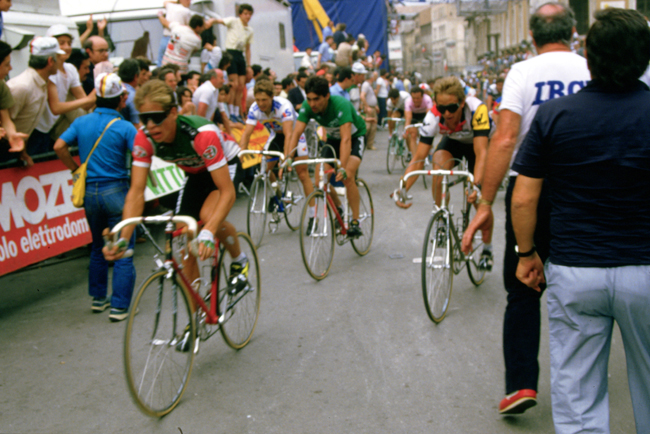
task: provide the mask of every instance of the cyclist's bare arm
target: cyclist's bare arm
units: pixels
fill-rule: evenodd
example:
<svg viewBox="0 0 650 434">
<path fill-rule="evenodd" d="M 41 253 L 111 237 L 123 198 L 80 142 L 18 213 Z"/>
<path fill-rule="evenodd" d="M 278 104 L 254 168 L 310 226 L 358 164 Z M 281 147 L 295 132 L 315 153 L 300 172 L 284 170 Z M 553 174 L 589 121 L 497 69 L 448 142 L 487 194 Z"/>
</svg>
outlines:
<svg viewBox="0 0 650 434">
<path fill-rule="evenodd" d="M 131 169 L 131 184 L 125 200 L 122 218 L 124 219 L 141 216 L 143 212 L 145 203 L 144 194 L 147 182 L 147 178 L 149 173 L 149 168 L 133 165 Z M 105 259 L 111 261 L 118 260 L 123 256 L 124 252 L 117 247 L 119 246 L 115 246 L 109 251 L 105 246 L 103 250 Z M 129 241 L 135 228 L 134 225 L 129 225 L 122 230 L 120 237 Z"/>
<path fill-rule="evenodd" d="M 286 148 L 286 141 L 285 144 L 285 158 L 289 157 L 297 146 L 300 137 L 303 133 L 306 128 L 306 123 L 298 120 L 296 122 L 292 132 L 290 141 L 288 143 L 290 148 Z"/>
<path fill-rule="evenodd" d="M 293 121 L 288 120 L 283 122 L 282 123 L 282 129 L 284 137 L 285 137 L 284 142 L 284 152 L 285 156 L 293 155 L 288 152 L 290 147 L 293 130 Z"/>
<path fill-rule="evenodd" d="M 246 124 L 240 140 L 239 145 L 241 149 L 246 150 L 248 147 L 249 141 L 255 127 L 255 125 Z"/>
<path fill-rule="evenodd" d="M 339 153 L 340 151 L 339 159 L 342 167 L 345 168 L 347 167 L 348 161 L 351 154 L 352 138 L 352 122 L 346 122 L 340 126 L 340 133 L 341 139 Z M 337 175 L 337 180 L 339 180 L 338 177 Z"/>
<path fill-rule="evenodd" d="M 404 117 L 405 121 L 405 126 L 407 126 L 411 125 L 412 117 L 412 112 L 410 111 L 405 111 Z"/>
</svg>

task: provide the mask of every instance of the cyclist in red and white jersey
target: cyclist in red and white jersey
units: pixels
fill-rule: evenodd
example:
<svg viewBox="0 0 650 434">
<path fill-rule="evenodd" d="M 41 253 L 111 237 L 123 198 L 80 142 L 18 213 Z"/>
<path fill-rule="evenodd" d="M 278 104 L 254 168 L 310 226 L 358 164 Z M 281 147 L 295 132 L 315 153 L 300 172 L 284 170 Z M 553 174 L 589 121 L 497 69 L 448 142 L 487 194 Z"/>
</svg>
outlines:
<svg viewBox="0 0 650 434">
<path fill-rule="evenodd" d="M 215 254 L 214 235 L 221 241 L 233 259 L 230 271 L 231 278 L 241 274 L 247 277 L 249 264 L 245 254 L 240 250 L 235 227 L 225 220 L 237 197 L 227 165 L 228 161 L 221 145 L 230 142 L 228 149 L 232 154 L 232 141 L 226 140 L 217 126 L 200 116 L 180 116 L 170 87 L 160 80 L 152 80 L 143 85 L 136 93 L 135 102 L 143 128 L 138 131 L 133 146 L 133 164 L 131 172 L 131 185 L 126 197 L 123 214 L 124 219 L 142 215 L 144 207 L 144 194 L 153 155 L 175 164 L 187 174 L 176 207 L 176 215 L 188 215 L 205 223 L 198 236 L 200 260 L 204 260 Z M 200 276 L 196 259 L 189 254 L 184 263 L 188 277 L 193 281 Z M 104 254 L 107 260 L 119 259 L 124 253 L 123 243 L 119 242 L 110 250 L 104 247 Z M 135 226 L 128 226 L 120 233 L 120 240 L 129 238 Z"/>
</svg>

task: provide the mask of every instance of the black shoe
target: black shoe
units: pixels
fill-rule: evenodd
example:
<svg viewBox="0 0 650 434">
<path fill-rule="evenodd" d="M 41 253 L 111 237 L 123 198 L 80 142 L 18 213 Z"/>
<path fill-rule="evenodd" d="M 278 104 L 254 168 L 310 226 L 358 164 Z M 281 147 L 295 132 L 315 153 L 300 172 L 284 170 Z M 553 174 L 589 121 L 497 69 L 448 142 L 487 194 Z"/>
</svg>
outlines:
<svg viewBox="0 0 650 434">
<path fill-rule="evenodd" d="M 361 229 L 360 229 L 358 220 L 355 219 L 350 222 L 347 232 L 348 237 L 351 238 L 357 238 L 362 236 L 363 235 Z"/>
<path fill-rule="evenodd" d="M 479 268 L 484 269 L 487 271 L 491 271 L 493 266 L 493 257 L 492 252 L 487 250 L 483 250 L 481 257 L 479 261 Z"/>
<path fill-rule="evenodd" d="M 308 221 L 308 223 L 306 231 L 306 235 L 309 236 L 316 231 L 318 226 L 318 222 L 316 221 L 315 221 L 314 217 L 310 217 Z"/>
</svg>

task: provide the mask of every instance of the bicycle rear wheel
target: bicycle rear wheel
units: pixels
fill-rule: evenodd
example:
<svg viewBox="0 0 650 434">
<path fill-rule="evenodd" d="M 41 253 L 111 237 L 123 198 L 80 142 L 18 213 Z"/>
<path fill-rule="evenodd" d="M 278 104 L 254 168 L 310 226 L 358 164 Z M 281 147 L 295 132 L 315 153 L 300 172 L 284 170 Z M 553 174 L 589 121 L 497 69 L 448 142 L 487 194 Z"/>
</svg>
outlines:
<svg viewBox="0 0 650 434">
<path fill-rule="evenodd" d="M 372 199 L 368 185 L 361 179 L 356 179 L 360 197 L 359 210 L 359 224 L 362 234 L 360 237 L 352 239 L 351 242 L 352 246 L 356 253 L 362 256 L 366 255 L 369 251 L 373 240 L 374 222 L 374 211 Z"/>
<path fill-rule="evenodd" d="M 305 197 L 302 184 L 295 170 L 290 171 L 292 172 L 285 173 L 286 180 L 283 198 L 285 209 L 285 219 L 289 228 L 293 231 L 297 230 L 300 226 L 301 211 L 305 200 Z"/>
<path fill-rule="evenodd" d="M 430 220 L 425 235 L 422 257 L 422 286 L 425 308 L 430 319 L 436 323 L 442 322 L 447 312 L 452 289 L 453 275 L 452 235 L 448 223 L 449 216 L 442 210 L 434 214 Z"/>
<path fill-rule="evenodd" d="M 224 249 L 220 256 L 219 264 L 218 303 L 217 309 L 221 324 L 220 331 L 226 343 L 234 349 L 240 349 L 248 344 L 255 329 L 259 314 L 261 295 L 261 278 L 257 253 L 252 241 L 247 234 L 240 232 L 237 235 L 241 251 L 248 257 L 248 269 L 246 283 L 242 285 L 233 285 L 229 280 L 229 272 L 232 259 L 228 251 Z"/>
<path fill-rule="evenodd" d="M 247 231 L 256 247 L 259 247 L 264 236 L 267 218 L 267 204 L 269 200 L 269 195 L 265 178 L 259 174 L 254 180 L 251 188 L 248 206 L 247 227 Z"/>
<path fill-rule="evenodd" d="M 124 347 L 124 358 L 127 384 L 132 397 L 140 409 L 146 414 L 157 417 L 161 417 L 173 410 L 181 398 L 186 388 L 191 372 L 195 354 L 196 330 L 194 316 L 191 311 L 188 292 L 181 284 L 178 276 L 167 278 L 167 270 L 161 270 L 152 274 L 143 282 L 134 299 L 130 308 L 135 314 L 130 315 L 127 323 Z M 183 351 L 184 343 L 188 340 L 189 351 Z"/>
<path fill-rule="evenodd" d="M 483 248 L 482 234 L 480 231 L 475 234 L 472 244 L 472 251 L 468 256 L 467 268 L 469 277 L 471 281 L 475 286 L 479 286 L 485 279 L 487 270 L 483 267 L 479 266 Z M 468 205 L 469 209 L 467 218 L 463 220 L 469 224 L 475 215 L 476 211 L 473 205 Z"/>
<path fill-rule="evenodd" d="M 301 217 L 300 238 L 301 253 L 304 265 L 311 277 L 317 280 L 321 280 L 325 278 L 329 271 L 333 260 L 335 236 L 332 217 L 332 212 L 329 207 L 323 191 L 319 190 L 315 190 L 308 197 L 303 208 Z M 315 203 L 315 215 L 311 222 L 308 215 L 309 205 L 313 199 Z"/>
</svg>

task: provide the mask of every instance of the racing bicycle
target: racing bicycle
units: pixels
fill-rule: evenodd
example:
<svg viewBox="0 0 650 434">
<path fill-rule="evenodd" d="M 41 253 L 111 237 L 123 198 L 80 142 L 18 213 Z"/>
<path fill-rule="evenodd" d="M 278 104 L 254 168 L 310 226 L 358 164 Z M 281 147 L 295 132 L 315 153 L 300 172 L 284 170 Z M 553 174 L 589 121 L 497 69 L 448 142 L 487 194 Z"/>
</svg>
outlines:
<svg viewBox="0 0 650 434">
<path fill-rule="evenodd" d="M 345 187 L 336 187 L 330 183 L 330 178 L 335 175 L 335 169 L 325 170 L 325 164 L 333 165 L 337 170 L 340 166 L 339 160 L 334 158 L 318 158 L 296 161 L 293 166 L 304 164 L 313 164 L 318 165 L 319 175 L 318 186 L 306 199 L 301 216 L 300 233 L 300 243 L 303 262 L 307 271 L 311 277 L 317 280 L 321 280 L 325 278 L 330 270 L 333 258 L 335 243 L 342 245 L 349 241 L 357 254 L 364 257 L 369 251 L 372 243 L 374 227 L 374 212 L 372 198 L 367 183 L 360 178 L 356 179 L 360 197 L 359 210 L 359 226 L 362 232 L 361 237 L 349 238 L 347 232 L 352 213 L 345 193 Z M 342 205 L 342 214 L 337 208 L 331 195 L 330 188 L 335 188 Z M 315 215 L 310 224 L 309 214 L 310 203 L 315 203 Z"/>
<path fill-rule="evenodd" d="M 466 256 L 461 250 L 461 242 L 463 234 L 475 213 L 475 208 L 468 200 L 469 196 L 473 191 L 477 191 L 473 184 L 473 176 L 466 168 L 466 164 L 462 164 L 463 170 L 421 170 L 410 172 L 400 180 L 400 189 L 403 193 L 407 179 L 412 176 L 427 176 L 432 175 L 442 176 L 442 190 L 441 207 L 434 205 L 433 212 L 426 229 L 422 251 L 421 270 L 421 279 L 425 308 L 430 319 L 436 323 L 442 322 L 448 310 L 452 290 L 453 274 L 459 274 L 466 266 L 471 282 L 477 287 L 484 281 L 487 270 L 480 262 L 483 244 L 481 234 L 477 233 L 472 244 L 473 250 Z M 447 203 L 449 196 L 449 188 L 457 184 L 462 184 L 465 198 L 462 202 L 461 217 L 455 222 L 453 210 L 447 207 Z"/>
<path fill-rule="evenodd" d="M 219 331 L 227 344 L 234 349 L 240 349 L 248 344 L 255 329 L 260 308 L 261 280 L 258 259 L 255 247 L 247 233 L 237 233 L 242 252 L 246 254 L 249 262 L 248 276 L 239 275 L 230 280 L 228 273 L 232 259 L 224 248 L 216 241 L 214 258 L 199 262 L 200 278 L 190 281 L 181 264 L 182 258 L 190 254 L 197 255 L 198 245 L 196 239 L 198 224 L 191 216 L 161 216 L 127 218 L 116 225 L 106 237 L 106 245 L 110 248 L 117 241 L 120 231 L 127 226 L 139 224 L 158 252 L 154 257 L 157 269 L 144 280 L 135 293 L 130 307 L 124 342 L 124 360 L 128 389 L 137 406 L 146 414 L 157 417 L 165 416 L 176 407 L 185 391 L 190 377 L 195 356 L 199 350 L 200 342 L 206 340 Z M 164 249 L 157 244 L 142 223 L 166 224 Z M 184 224 L 184 228 L 176 230 L 175 223 Z"/>
<path fill-rule="evenodd" d="M 283 214 L 289 228 L 294 232 L 300 224 L 300 214 L 304 196 L 302 185 L 295 171 L 284 173 L 283 178 L 271 183 L 269 173 L 266 162 L 277 160 L 284 161 L 284 154 L 278 151 L 258 150 L 242 150 L 238 155 L 260 155 L 264 157 L 258 169 L 250 189 L 247 219 L 247 231 L 256 247 L 260 246 L 264 236 L 268 217 L 271 213 L 271 219 L 268 230 L 272 233 L 276 232 Z"/>
</svg>

